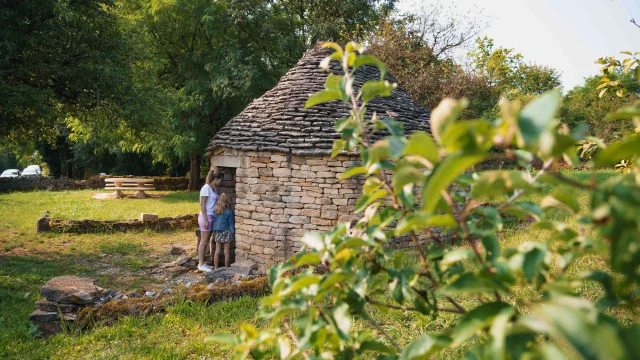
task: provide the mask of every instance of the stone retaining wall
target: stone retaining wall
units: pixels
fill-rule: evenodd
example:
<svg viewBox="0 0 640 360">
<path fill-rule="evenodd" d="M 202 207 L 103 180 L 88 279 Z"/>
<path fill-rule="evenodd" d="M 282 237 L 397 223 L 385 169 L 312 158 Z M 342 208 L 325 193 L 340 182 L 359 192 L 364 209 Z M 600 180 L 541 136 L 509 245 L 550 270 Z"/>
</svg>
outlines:
<svg viewBox="0 0 640 360">
<path fill-rule="evenodd" d="M 149 229 L 159 231 L 163 230 L 182 229 L 195 229 L 198 225 L 197 214 L 184 215 L 184 216 L 160 218 L 154 221 L 142 221 L 134 219 L 123 221 L 76 220 L 61 220 L 44 217 L 38 220 L 36 231 L 39 232 L 49 232 L 47 231 L 66 233 L 90 233 L 113 232 L 124 232 Z"/>
<path fill-rule="evenodd" d="M 157 177 L 135 176 L 110 176 L 94 177 L 88 180 L 80 180 L 64 178 L 45 177 L 13 178 L 0 178 L 0 193 L 5 193 L 17 191 L 31 191 L 38 190 L 61 191 L 65 190 L 104 189 L 105 185 L 104 179 L 109 177 L 138 178 L 148 178 L 153 180 L 156 190 L 168 191 L 183 190 L 187 190 L 189 179 L 186 177 Z M 200 179 L 200 184 L 204 183 L 204 179 Z"/>
</svg>

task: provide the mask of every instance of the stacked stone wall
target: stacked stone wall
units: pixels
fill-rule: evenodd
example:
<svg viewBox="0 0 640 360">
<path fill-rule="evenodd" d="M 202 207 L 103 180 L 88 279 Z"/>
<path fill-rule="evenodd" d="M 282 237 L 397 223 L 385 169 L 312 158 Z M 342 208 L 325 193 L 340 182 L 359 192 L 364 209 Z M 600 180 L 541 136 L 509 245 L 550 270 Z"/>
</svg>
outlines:
<svg viewBox="0 0 640 360">
<path fill-rule="evenodd" d="M 102 221 L 100 220 L 63 220 L 44 217 L 38 220 L 36 226 L 36 232 L 47 232 L 70 233 L 84 234 L 85 233 L 106 233 L 148 230 L 157 231 L 162 231 L 180 229 L 195 229 L 198 225 L 198 214 L 190 214 L 181 216 L 160 218 L 150 221 L 141 221 L 137 219 L 132 219 L 123 221 L 111 220 Z"/>
<path fill-rule="evenodd" d="M 300 238 L 306 232 L 328 230 L 340 222 L 353 220 L 353 212 L 361 191 L 362 182 L 356 179 L 338 180 L 348 168 L 360 165 L 357 157 L 341 156 L 334 158 L 327 156 L 299 156 L 268 152 L 240 152 L 235 155 L 241 157 L 242 166 L 236 169 L 236 203 L 235 208 L 236 230 L 236 255 L 241 258 L 245 257 L 267 266 L 284 260 L 301 249 Z"/>
</svg>

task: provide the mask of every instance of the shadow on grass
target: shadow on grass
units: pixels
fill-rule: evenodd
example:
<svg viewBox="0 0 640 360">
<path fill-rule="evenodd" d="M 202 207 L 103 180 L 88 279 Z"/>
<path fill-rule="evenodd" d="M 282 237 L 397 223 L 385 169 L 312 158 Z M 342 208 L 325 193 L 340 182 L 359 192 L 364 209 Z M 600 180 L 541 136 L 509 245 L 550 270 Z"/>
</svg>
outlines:
<svg viewBox="0 0 640 360">
<path fill-rule="evenodd" d="M 31 256 L 0 256 L 0 358 L 24 358 L 39 357 L 35 354 L 24 353 L 30 349 L 36 353 L 43 341 L 35 338 L 36 330 L 28 320 L 28 316 L 35 308 L 34 303 L 40 298 L 39 289 L 47 281 L 56 276 L 69 275 L 86 276 L 86 269 L 79 265 L 79 257 L 66 255 L 62 258 L 53 254 L 46 258 Z"/>
<path fill-rule="evenodd" d="M 179 192 L 172 192 L 161 198 L 160 199 L 161 202 L 170 203 L 193 203 L 197 206 L 199 199 L 199 192 L 181 191 Z"/>
<path fill-rule="evenodd" d="M 111 288 L 113 284 L 119 289 L 124 289 L 125 284 L 120 282 L 125 280 L 128 289 L 131 285 L 137 288 L 144 279 L 140 276 L 130 276 L 125 279 L 119 273 L 103 274 L 99 272 L 102 267 L 94 266 L 101 262 L 98 257 L 82 252 L 70 255 L 57 252 L 49 252 L 41 251 L 28 256 L 0 255 L 0 359 L 27 358 L 49 358 L 40 352 L 52 350 L 44 350 L 46 341 L 36 337 L 38 331 L 30 322 L 28 318 L 30 313 L 35 310 L 35 303 L 40 297 L 40 288 L 50 279 L 59 276 L 69 275 L 94 278 L 100 287 Z M 110 258 L 105 264 L 112 266 L 124 268 L 139 268 L 140 264 L 134 264 L 130 262 L 145 262 L 143 257 L 134 257 L 128 256 L 124 258 Z M 140 249 L 122 249 L 116 246 L 115 253 L 124 252 L 136 254 Z"/>
</svg>

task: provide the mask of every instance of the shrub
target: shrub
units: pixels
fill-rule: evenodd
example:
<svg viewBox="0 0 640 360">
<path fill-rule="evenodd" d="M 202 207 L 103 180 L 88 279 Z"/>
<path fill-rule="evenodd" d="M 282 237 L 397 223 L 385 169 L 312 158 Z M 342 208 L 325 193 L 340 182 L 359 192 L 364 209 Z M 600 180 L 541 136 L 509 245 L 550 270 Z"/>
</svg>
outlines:
<svg viewBox="0 0 640 360">
<path fill-rule="evenodd" d="M 637 359 L 640 326 L 624 326 L 609 315 L 612 311 L 633 311 L 637 308 L 640 255 L 640 215 L 640 172 L 637 168 L 601 183 L 587 182 L 551 170 L 554 163 L 562 160 L 578 165 L 575 143 L 584 138 L 558 126 L 556 115 L 561 95 L 558 91 L 547 92 L 520 109 L 516 103 L 503 102 L 501 118 L 495 121 L 461 121 L 457 119 L 467 102 L 445 99 L 431 115 L 431 134 L 417 131 L 406 137 L 399 122 L 364 111 L 368 102 L 379 96 L 389 96 L 395 86 L 384 80 L 385 66 L 371 55 L 361 55 L 361 46 L 350 42 L 344 49 L 335 44 L 325 44 L 336 50 L 329 58 L 342 64 L 344 75 L 330 74 L 326 82 L 326 89 L 308 98 L 307 107 L 336 99 L 352 105 L 351 115 L 335 125 L 342 138 L 335 142 L 333 153 L 358 150 L 363 165 L 346 171 L 343 177 L 364 176 L 363 193 L 356 206 L 361 218 L 353 227 L 345 222 L 324 233 L 309 233 L 302 238 L 306 250 L 270 269 L 271 295 L 263 299 L 259 315 L 271 322 L 268 328 L 260 331 L 243 324 L 239 335 L 217 334 L 209 338 L 229 345 L 234 359 L 265 358 L 347 359 L 362 356 L 384 359 L 421 359 L 449 348 L 465 348 L 467 359 L 561 358 L 564 352 L 590 359 Z M 422 334 L 403 348 L 376 321 L 371 311 L 395 309 L 438 318 L 452 312 L 457 318 L 447 329 Z M 534 220 L 531 226 L 549 230 L 549 240 L 527 243 L 517 248 L 502 248 L 496 236 L 502 229 L 505 214 Z M 594 171 L 640 153 L 640 133 L 601 149 L 588 165 Z M 466 170 L 480 162 L 496 156 L 516 158 L 526 171 L 493 171 L 473 175 Z M 585 254 L 601 254 L 608 257 L 609 272 L 587 271 L 573 277 L 566 270 Z M 419 264 L 407 267 L 403 254 L 386 247 L 391 237 L 408 236 L 414 241 Z M 381 78 L 354 89 L 354 73 L 360 66 L 377 66 Z M 431 230 L 437 227 L 453 231 L 462 247 L 427 240 Z M 599 283 L 604 291 L 595 302 L 580 296 L 577 290 L 587 282 Z M 547 220 L 545 214 L 559 207 L 573 214 L 564 224 Z M 553 189 L 539 204 L 521 199 L 550 185 Z M 590 198 L 588 208 L 581 209 L 575 191 L 582 188 Z M 386 131 L 387 137 L 372 142 L 371 131 Z M 534 170 L 531 164 L 536 157 L 543 160 L 542 168 Z M 490 152 L 491 147 L 505 148 L 504 153 Z M 354 318 L 371 326 L 354 326 Z M 585 236 L 594 228 L 599 238 Z M 289 277 L 283 275 L 294 269 L 300 270 Z M 318 266 L 327 270 L 319 273 L 312 270 Z M 559 261 L 559 269 L 553 270 L 553 261 Z M 478 200 L 492 200 L 474 207 Z M 640 106 L 632 116 L 640 117 Z M 532 288 L 536 296 L 523 290 Z M 494 199 L 507 199 L 496 205 Z M 477 302 L 460 300 L 475 298 Z"/>
</svg>

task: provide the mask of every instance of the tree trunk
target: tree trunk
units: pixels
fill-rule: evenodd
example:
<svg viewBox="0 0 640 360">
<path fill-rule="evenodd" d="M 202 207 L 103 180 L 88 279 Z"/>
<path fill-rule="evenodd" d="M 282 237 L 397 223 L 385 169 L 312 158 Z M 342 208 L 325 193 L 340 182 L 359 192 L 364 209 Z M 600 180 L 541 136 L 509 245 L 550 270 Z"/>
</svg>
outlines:
<svg viewBox="0 0 640 360">
<path fill-rule="evenodd" d="M 198 190 L 198 184 L 200 176 L 200 156 L 197 154 L 192 154 L 190 157 L 190 167 L 189 178 L 188 191 L 194 191 Z"/>
</svg>

